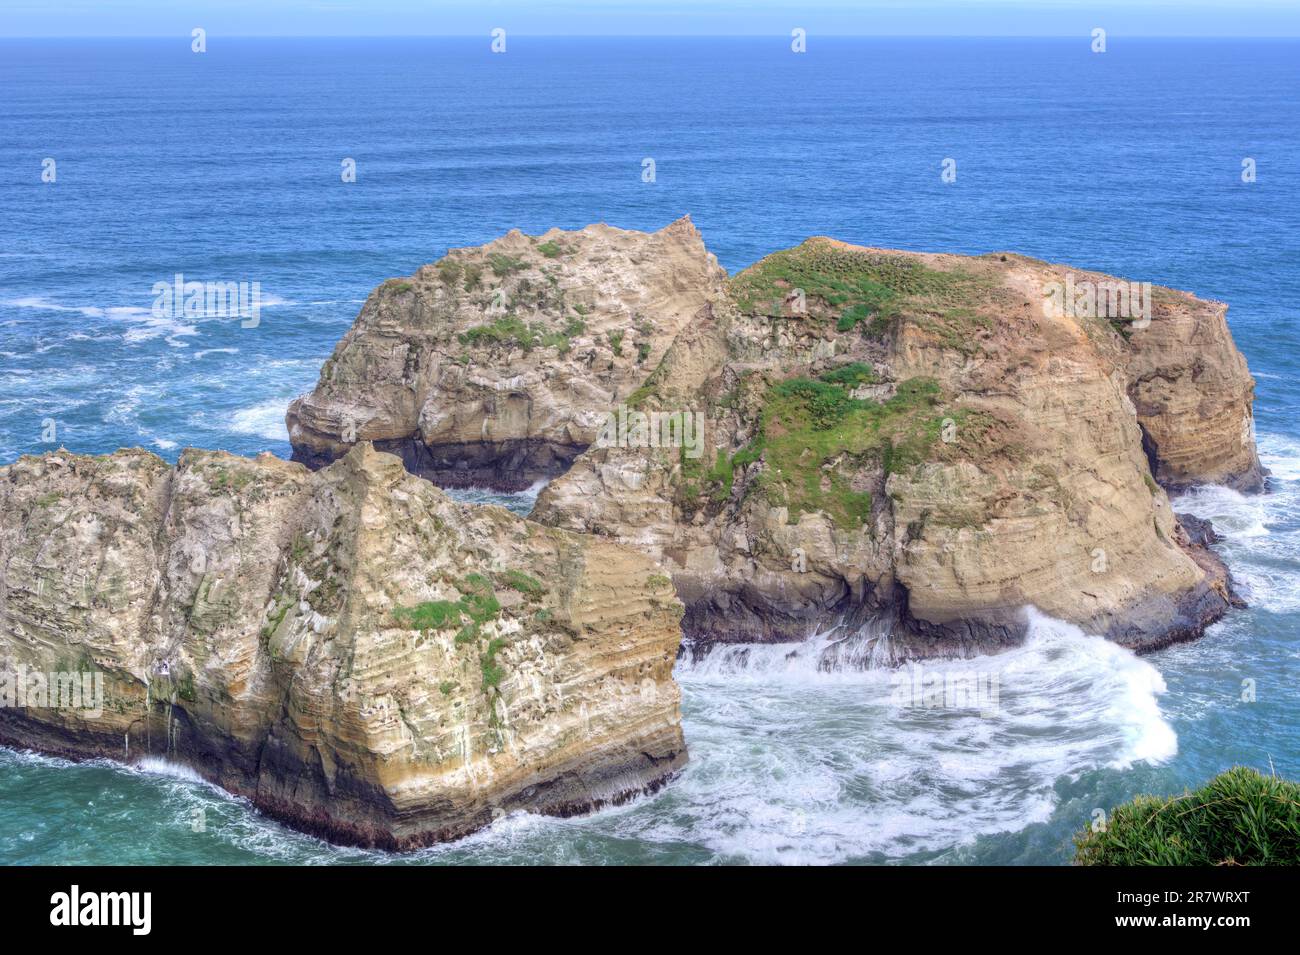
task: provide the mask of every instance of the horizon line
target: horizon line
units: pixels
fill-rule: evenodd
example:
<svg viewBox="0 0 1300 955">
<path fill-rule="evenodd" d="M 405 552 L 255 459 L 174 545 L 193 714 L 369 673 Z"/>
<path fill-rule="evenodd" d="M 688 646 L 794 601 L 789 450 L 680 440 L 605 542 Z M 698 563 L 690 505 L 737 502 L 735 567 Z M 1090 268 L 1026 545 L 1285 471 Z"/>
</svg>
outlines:
<svg viewBox="0 0 1300 955">
<path fill-rule="evenodd" d="M 790 38 L 786 33 L 533 33 L 510 31 L 509 35 L 516 37 L 558 39 L 731 39 Z M 809 38 L 835 39 L 1088 39 L 1088 33 L 956 34 L 908 33 L 820 33 L 808 31 Z M 473 39 L 491 38 L 490 32 L 470 33 L 374 33 L 331 34 L 217 33 L 218 37 L 229 39 Z M 1300 39 L 1300 32 L 1284 34 L 1156 33 L 1116 33 L 1108 31 L 1108 38 L 1148 39 L 1282 40 Z M 177 39 L 191 37 L 189 32 L 143 34 L 0 34 L 0 40 L 62 40 Z"/>
</svg>

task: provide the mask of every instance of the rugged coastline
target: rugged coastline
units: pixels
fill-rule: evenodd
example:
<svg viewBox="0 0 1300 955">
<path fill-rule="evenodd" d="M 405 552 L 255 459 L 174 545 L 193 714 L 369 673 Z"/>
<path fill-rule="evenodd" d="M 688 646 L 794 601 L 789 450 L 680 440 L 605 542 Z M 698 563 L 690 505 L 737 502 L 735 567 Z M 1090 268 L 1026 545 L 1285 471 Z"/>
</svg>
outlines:
<svg viewBox="0 0 1300 955">
<path fill-rule="evenodd" d="M 7 674 L 52 683 L 62 674 L 93 671 L 105 689 L 97 706 L 0 707 L 0 743 L 70 757 L 130 760 L 150 754 L 176 760 L 283 821 L 337 842 L 404 850 L 464 835 L 515 809 L 569 815 L 657 788 L 686 762 L 672 668 L 678 645 L 680 606 L 653 562 L 612 542 L 542 527 L 496 507 L 458 504 L 389 456 L 360 443 L 339 461 L 317 472 L 264 454 L 254 461 L 219 452 L 185 451 L 175 468 L 143 450 L 90 458 L 59 451 L 0 468 L 0 660 Z"/>
<path fill-rule="evenodd" d="M 0 707 L 0 743 L 78 758 L 172 757 L 287 823 L 337 842 L 404 850 L 460 837 L 517 808 L 566 816 L 658 788 L 686 763 L 673 659 L 727 642 L 792 642 L 837 629 L 823 664 L 862 667 L 1001 651 L 1023 640 L 1028 605 L 1142 653 L 1197 636 L 1239 601 L 1208 523 L 1174 513 L 1168 493 L 1203 482 L 1256 491 L 1264 484 L 1252 434 L 1253 381 L 1227 330 L 1226 306 L 1171 289 L 1150 289 L 1145 312 L 1119 316 L 1043 306 L 1053 285 L 1119 281 L 1007 253 L 963 256 L 870 249 L 816 237 L 728 277 L 687 217 L 651 234 L 599 225 L 529 237 L 517 231 L 378 286 L 322 369 L 317 387 L 288 408 L 293 462 L 187 449 L 174 467 L 139 449 L 92 458 L 61 451 L 0 466 L 0 667 L 27 673 L 95 672 L 107 688 L 103 711 Z M 603 440 L 610 413 L 699 416 L 700 447 Z M 436 485 L 519 491 L 546 480 L 530 518 L 450 500 Z"/>
<path fill-rule="evenodd" d="M 532 515 L 541 522 L 621 540 L 668 566 L 686 609 L 686 644 L 699 649 L 720 641 L 798 641 L 838 623 L 851 644 L 840 651 L 880 662 L 996 651 L 1024 636 L 1023 606 L 1031 605 L 1141 651 L 1196 637 L 1237 600 L 1227 570 L 1202 541 L 1181 529 L 1167 493 L 1203 482 L 1252 491 L 1263 487 L 1252 431 L 1253 382 L 1226 326 L 1226 306 L 1171 289 L 1145 286 L 1144 314 L 1106 315 L 1105 290 L 1130 283 L 1008 253 L 972 257 L 867 249 L 817 237 L 727 277 L 687 217 L 652 235 L 597 226 L 529 238 L 515 233 L 478 249 L 464 250 L 376 290 L 324 369 L 316 390 L 291 406 L 287 420 L 296 455 L 321 461 L 347 447 L 346 436 L 402 442 L 417 472 L 447 480 L 447 462 L 474 445 L 469 483 L 510 490 L 550 477 Z M 600 446 L 597 437 L 606 414 L 623 404 L 643 412 L 703 413 L 707 440 L 698 460 L 663 448 Z M 1093 289 L 1088 308 L 1046 308 L 1052 288 Z M 541 467 L 520 467 L 520 446 L 545 449 Z"/>
</svg>

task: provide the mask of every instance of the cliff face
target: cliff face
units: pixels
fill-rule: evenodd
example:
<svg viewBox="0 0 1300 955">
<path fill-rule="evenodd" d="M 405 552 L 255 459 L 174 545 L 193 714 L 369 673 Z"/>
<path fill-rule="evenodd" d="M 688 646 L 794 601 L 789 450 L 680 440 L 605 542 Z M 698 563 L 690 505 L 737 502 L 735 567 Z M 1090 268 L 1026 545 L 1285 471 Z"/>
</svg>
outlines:
<svg viewBox="0 0 1300 955">
<path fill-rule="evenodd" d="M 680 638 L 681 606 L 651 560 L 617 544 L 527 522 L 500 508 L 462 505 L 405 471 L 398 459 L 359 443 L 339 462 L 317 472 L 266 455 L 250 460 L 215 452 L 185 451 L 175 469 L 145 451 L 124 451 L 97 459 L 58 452 L 0 468 L 0 672 L 6 686 L 30 680 L 29 704 L 45 674 L 94 674 L 103 689 L 101 705 L 0 707 L 0 742 L 76 757 L 169 755 L 293 825 L 336 840 L 390 848 L 408 848 L 465 834 L 513 808 L 565 815 L 655 787 L 686 761 L 672 667 Z"/>
<path fill-rule="evenodd" d="M 1122 357 L 1130 395 L 1143 428 L 1146 447 L 1156 480 L 1170 489 L 1182 489 L 1198 484 L 1222 484 L 1248 493 L 1264 489 L 1264 477 L 1255 448 L 1252 412 L 1254 381 L 1241 354 L 1235 348 L 1226 322 L 1226 304 L 1200 300 L 1185 292 L 1164 290 L 1159 310 L 1162 319 L 1132 337 Z"/>
<path fill-rule="evenodd" d="M 1189 537 L 1170 508 L 1165 488 L 1210 481 L 1254 489 L 1262 480 L 1249 427 L 1253 384 L 1226 328 L 1224 306 L 1158 287 L 1118 315 L 1070 298 L 1063 308 L 1049 308 L 1054 288 L 1116 281 L 1012 255 L 966 257 L 871 250 L 819 238 L 771 256 L 722 284 L 691 227 L 678 223 L 653 236 L 616 233 L 625 248 L 642 247 L 641 260 L 659 254 L 667 233 L 689 238 L 691 266 L 674 268 L 671 305 L 641 313 L 654 348 L 598 394 L 567 391 L 568 410 L 551 417 L 588 422 L 571 447 L 590 445 L 595 423 L 623 401 L 641 412 L 699 412 L 705 421 L 701 456 L 676 447 L 589 446 L 541 493 L 533 517 L 544 523 L 615 538 L 665 563 L 687 608 L 684 628 L 691 641 L 799 639 L 838 623 L 845 637 L 831 654 L 876 662 L 996 649 L 1021 637 L 1027 604 L 1140 649 L 1194 636 L 1233 602 L 1227 571 L 1209 550 Z M 575 281 L 628 287 L 638 280 L 619 271 L 638 255 L 588 262 L 589 230 L 540 237 L 557 252 L 552 266 Z M 503 380 L 518 371 L 520 354 L 480 348 L 463 355 L 465 380 Z M 362 404 L 377 385 L 326 375 L 316 393 L 290 411 L 290 428 L 323 393 L 336 402 Z M 575 353 L 539 340 L 525 363 L 572 382 Z M 461 391 L 407 389 L 425 419 L 457 414 Z M 512 457 L 487 439 L 475 446 L 482 476 L 511 466 Z M 336 355 L 371 347 L 365 311 Z M 410 309 L 392 321 L 399 340 L 417 323 Z M 568 301 L 597 294 L 566 283 Z M 431 455 L 439 455 L 437 434 L 421 437 Z M 460 454 L 469 436 L 462 431 L 448 450 Z"/>
<path fill-rule="evenodd" d="M 568 814 L 656 787 L 686 761 L 672 668 L 684 629 L 695 649 L 716 641 L 795 640 L 835 627 L 823 664 L 880 665 L 921 657 L 994 651 L 1022 638 L 1028 604 L 1140 650 L 1195 636 L 1236 601 L 1207 524 L 1174 515 L 1165 489 L 1212 481 L 1250 490 L 1263 485 L 1251 428 L 1252 381 L 1226 327 L 1224 305 L 1157 288 L 1114 314 L 1072 290 L 1115 288 L 1113 279 L 1011 255 L 968 257 L 871 250 L 820 238 L 773 255 L 728 280 L 687 219 L 651 235 L 595 226 L 531 238 L 516 232 L 379 287 L 287 421 L 299 463 L 187 450 L 174 468 L 142 450 L 90 458 L 59 451 L 0 469 L 0 743 L 79 757 L 172 756 L 291 824 L 343 842 L 403 849 L 462 835 L 513 809 Z M 456 504 L 427 480 L 515 489 L 551 477 L 528 522 L 500 508 Z"/>
<path fill-rule="evenodd" d="M 454 250 L 444 259 L 376 289 L 324 367 L 315 391 L 291 404 L 287 421 L 296 459 L 316 466 L 338 457 L 359 440 L 400 455 L 410 470 L 447 487 L 487 486 L 516 491 L 562 472 L 595 438 L 605 410 L 636 387 L 699 308 L 721 292 L 725 275 L 687 218 L 651 235 L 594 225 L 573 233 L 554 230 L 536 238 L 513 232 L 480 248 Z"/>
</svg>

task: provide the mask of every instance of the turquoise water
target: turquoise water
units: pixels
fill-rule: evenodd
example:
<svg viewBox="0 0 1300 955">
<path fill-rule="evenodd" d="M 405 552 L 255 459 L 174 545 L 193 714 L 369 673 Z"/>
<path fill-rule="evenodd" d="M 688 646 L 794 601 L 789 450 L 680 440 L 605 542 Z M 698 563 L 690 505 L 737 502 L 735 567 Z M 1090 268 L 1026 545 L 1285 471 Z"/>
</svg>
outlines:
<svg viewBox="0 0 1300 955">
<path fill-rule="evenodd" d="M 765 40 L 518 40 L 494 59 L 478 41 L 221 41 L 202 59 L 167 41 L 0 42 L 0 464 L 59 444 L 88 453 L 139 443 L 172 460 L 184 445 L 289 454 L 282 417 L 286 402 L 308 387 L 370 288 L 463 244 L 477 244 L 516 226 L 530 232 L 597 221 L 654 229 L 688 211 L 729 270 L 817 232 L 876 246 L 977 252 L 1001 248 L 1172 285 L 1230 302 L 1232 330 L 1259 381 L 1257 419 L 1263 457 L 1276 476 L 1271 493 L 1251 498 L 1213 487 L 1188 494 L 1177 506 L 1211 518 L 1228 539 L 1221 548 L 1252 602 L 1199 641 L 1141 659 L 1043 617 L 1027 646 L 994 659 L 950 664 L 952 673 L 997 672 L 1001 690 L 996 719 L 965 711 L 900 709 L 889 672 L 818 673 L 800 653 L 720 654 L 678 669 L 691 765 L 657 796 L 578 820 L 513 816 L 460 843 L 401 858 L 332 847 L 282 828 L 174 766 L 75 765 L 0 749 L 0 862 L 170 863 L 707 862 L 1065 862 L 1071 834 L 1102 809 L 1141 791 L 1176 792 L 1238 762 L 1300 779 L 1297 625 L 1300 615 L 1300 443 L 1296 313 L 1300 251 L 1300 43 L 1114 40 L 1103 57 L 1076 41 L 826 41 L 802 59 Z M 149 314 L 152 284 L 179 272 L 200 280 L 260 281 L 270 301 L 256 330 L 227 321 L 160 321 Z M 940 160 L 958 158 L 958 183 L 940 184 Z M 57 158 L 58 183 L 40 183 L 41 158 Z M 339 182 L 341 158 L 357 158 L 358 182 Z M 1256 158 L 1258 182 L 1240 183 L 1240 160 Z M 641 183 L 641 159 L 656 158 L 658 182 Z M 56 422 L 56 444 L 43 442 L 47 419 Z M 1243 680 L 1254 680 L 1255 702 L 1242 700 Z M 528 496 L 502 499 L 523 513 Z"/>
</svg>

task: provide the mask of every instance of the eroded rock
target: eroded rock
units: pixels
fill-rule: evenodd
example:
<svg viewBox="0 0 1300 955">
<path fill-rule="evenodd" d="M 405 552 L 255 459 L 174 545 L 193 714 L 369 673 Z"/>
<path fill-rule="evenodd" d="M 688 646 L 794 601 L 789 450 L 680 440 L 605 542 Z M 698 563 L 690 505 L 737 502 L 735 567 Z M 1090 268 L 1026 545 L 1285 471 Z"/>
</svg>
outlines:
<svg viewBox="0 0 1300 955">
<path fill-rule="evenodd" d="M 386 282 L 371 294 L 354 324 L 324 366 L 316 390 L 291 404 L 287 421 L 295 459 L 316 467 L 338 457 L 357 441 L 369 441 L 402 457 L 408 469 L 446 487 L 484 486 L 517 491 L 561 473 L 596 437 L 605 409 L 632 392 L 702 306 L 722 290 L 725 275 L 687 217 L 651 235 L 596 224 L 573 233 L 555 229 L 535 238 L 516 231 L 480 248 L 458 249 L 406 279 Z"/>
<path fill-rule="evenodd" d="M 461 505 L 364 442 L 320 472 L 278 459 L 186 450 L 175 468 L 141 450 L 90 458 L 62 452 L 23 459 L 0 470 L 0 677 L 10 687 L 19 675 L 93 672 L 103 687 L 101 706 L 0 706 L 0 742 L 78 758 L 162 756 L 176 760 L 297 827 L 343 842 L 401 850 L 463 835 L 516 808 L 568 815 L 657 787 L 686 761 L 672 667 L 680 638 L 680 604 L 654 562 L 621 545 L 535 524 L 496 507 Z"/>
<path fill-rule="evenodd" d="M 1224 306 L 1169 289 L 1144 289 L 1145 314 L 1045 308 L 1053 285 L 1117 282 L 1108 277 L 1007 254 L 967 257 L 867 249 L 819 238 L 771 256 L 723 283 L 694 231 L 678 223 L 657 234 L 612 233 L 656 262 L 668 244 L 685 249 L 667 300 L 642 312 L 653 347 L 646 362 L 622 366 L 595 391 L 548 389 L 543 418 L 578 430 L 569 450 L 590 444 L 596 423 L 623 402 L 643 412 L 702 412 L 707 437 L 701 458 L 675 448 L 587 446 L 541 494 L 533 516 L 542 522 L 617 539 L 665 563 L 687 608 L 684 627 L 690 641 L 801 639 L 837 624 L 850 637 L 870 632 L 872 661 L 995 650 L 1022 637 L 1027 604 L 1142 650 L 1195 636 L 1233 602 L 1228 572 L 1200 538 L 1182 533 L 1165 491 L 1206 481 L 1254 490 L 1263 483 L 1250 425 L 1253 383 L 1226 327 Z M 569 384 L 585 374 L 576 354 L 540 340 L 526 357 L 502 348 L 467 349 L 462 368 L 434 389 L 379 369 L 379 382 L 326 370 L 317 391 L 290 410 L 290 429 L 306 420 L 303 409 L 361 406 L 376 392 L 410 419 L 445 423 L 421 430 L 422 455 L 450 460 L 469 449 L 476 480 L 511 489 L 537 476 L 499 436 L 528 440 L 539 390 L 530 383 L 515 414 L 474 415 L 470 429 L 446 428 L 475 399 L 462 382 L 513 381 L 542 369 Z M 561 248 L 566 301 L 587 297 L 621 316 L 603 295 L 641 282 L 631 253 L 615 261 L 603 253 L 604 226 L 578 232 L 503 239 L 532 263 L 519 275 L 546 274 L 535 251 L 543 241 Z M 374 332 L 373 298 L 335 356 L 348 359 L 424 341 L 421 305 L 397 303 L 383 333 Z M 456 295 L 457 317 L 433 323 L 456 330 L 483 326 L 481 303 Z M 318 437 L 299 430 L 295 446 L 308 457 Z M 446 467 L 415 466 L 437 480 Z"/>
</svg>

